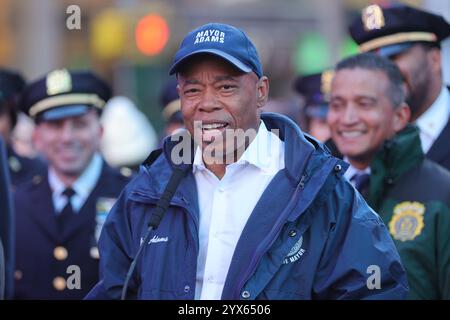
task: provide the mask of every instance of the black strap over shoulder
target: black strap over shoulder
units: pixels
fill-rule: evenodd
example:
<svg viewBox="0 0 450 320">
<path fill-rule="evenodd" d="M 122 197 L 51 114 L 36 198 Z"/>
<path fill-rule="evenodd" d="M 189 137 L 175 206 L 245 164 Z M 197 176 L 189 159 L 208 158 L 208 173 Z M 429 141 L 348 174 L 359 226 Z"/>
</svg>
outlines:
<svg viewBox="0 0 450 320">
<path fill-rule="evenodd" d="M 147 166 L 151 166 L 153 162 L 155 162 L 158 157 L 162 154 L 163 150 L 162 147 L 151 152 L 149 156 L 147 158 L 143 163 L 143 165 Z"/>
</svg>

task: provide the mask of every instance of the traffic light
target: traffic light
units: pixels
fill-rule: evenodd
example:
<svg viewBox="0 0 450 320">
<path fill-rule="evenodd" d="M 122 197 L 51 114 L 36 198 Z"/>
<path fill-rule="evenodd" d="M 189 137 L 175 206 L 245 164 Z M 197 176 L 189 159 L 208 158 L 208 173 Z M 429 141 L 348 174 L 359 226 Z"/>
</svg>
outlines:
<svg viewBox="0 0 450 320">
<path fill-rule="evenodd" d="M 135 31 L 135 35 L 136 45 L 139 51 L 144 54 L 149 56 L 153 56 L 161 53 L 164 49 L 169 39 L 170 35 L 170 30 L 167 22 L 163 16 L 156 14 L 147 15 L 140 19 L 136 26 Z"/>
</svg>

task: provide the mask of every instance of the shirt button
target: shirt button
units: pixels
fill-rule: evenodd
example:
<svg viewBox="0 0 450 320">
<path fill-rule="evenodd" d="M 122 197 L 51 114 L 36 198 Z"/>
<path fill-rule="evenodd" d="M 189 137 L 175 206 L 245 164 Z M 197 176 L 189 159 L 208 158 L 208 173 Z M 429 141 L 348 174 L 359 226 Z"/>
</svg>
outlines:
<svg viewBox="0 0 450 320">
<path fill-rule="evenodd" d="M 53 285 L 56 290 L 61 291 L 65 289 L 66 287 L 66 282 L 64 278 L 62 277 L 55 277 L 53 280 Z"/>
<path fill-rule="evenodd" d="M 295 237 L 297 233 L 295 230 L 290 230 L 288 234 L 290 237 Z"/>
<path fill-rule="evenodd" d="M 187 284 L 184 288 L 184 292 L 186 293 L 190 291 L 190 286 L 188 285 Z"/>
<path fill-rule="evenodd" d="M 218 188 L 219 192 L 222 192 L 220 193 L 224 192 L 224 188 L 220 187 Z"/>
<path fill-rule="evenodd" d="M 66 248 L 62 246 L 58 246 L 54 248 L 53 254 L 56 260 L 62 261 L 66 259 L 68 255 L 68 252 Z"/>
<path fill-rule="evenodd" d="M 243 297 L 241 298 L 248 299 L 250 296 L 250 292 L 248 291 L 243 291 L 241 295 Z"/>
<path fill-rule="evenodd" d="M 91 258 L 95 259 L 99 259 L 99 252 L 98 247 L 91 247 L 90 250 L 90 254 Z"/>
</svg>

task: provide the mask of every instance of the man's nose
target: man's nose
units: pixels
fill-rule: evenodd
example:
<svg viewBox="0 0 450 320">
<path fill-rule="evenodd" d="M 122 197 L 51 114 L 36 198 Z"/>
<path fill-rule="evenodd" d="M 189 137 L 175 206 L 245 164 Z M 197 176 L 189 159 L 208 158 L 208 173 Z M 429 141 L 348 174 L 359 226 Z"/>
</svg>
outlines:
<svg viewBox="0 0 450 320">
<path fill-rule="evenodd" d="M 216 111 L 221 109 L 221 106 L 219 102 L 218 98 L 216 94 L 212 88 L 206 88 L 203 93 L 201 99 L 199 108 L 201 110 L 199 111 L 210 112 Z"/>
<path fill-rule="evenodd" d="M 60 133 L 60 136 L 63 141 L 69 141 L 73 139 L 74 131 L 73 125 L 70 122 L 66 122 L 62 127 L 62 129 Z"/>
<path fill-rule="evenodd" d="M 343 113 L 341 116 L 341 122 L 347 124 L 352 124 L 357 122 L 358 120 L 358 112 L 354 105 L 349 104 L 346 108 L 345 108 Z"/>
</svg>

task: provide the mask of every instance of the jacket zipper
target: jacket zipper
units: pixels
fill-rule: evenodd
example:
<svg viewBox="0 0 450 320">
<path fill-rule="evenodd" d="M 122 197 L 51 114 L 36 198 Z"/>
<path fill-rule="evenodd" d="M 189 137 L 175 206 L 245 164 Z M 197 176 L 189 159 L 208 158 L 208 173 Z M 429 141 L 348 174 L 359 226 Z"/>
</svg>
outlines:
<svg viewBox="0 0 450 320">
<path fill-rule="evenodd" d="M 252 274 L 256 266 L 262 258 L 262 254 L 259 254 L 253 258 L 250 264 L 248 271 L 242 281 L 238 284 L 239 293 Z M 286 208 L 292 207 L 296 202 L 294 201 L 298 196 L 299 192 L 304 189 L 304 185 L 307 179 L 307 175 L 303 175 L 299 183 L 296 188 L 294 193 L 289 202 Z M 277 239 L 282 228 L 284 224 L 280 222 L 275 230 L 272 234 L 272 237 L 266 248 L 270 248 Z M 265 250 L 260 250 L 263 252 Z"/>
</svg>

